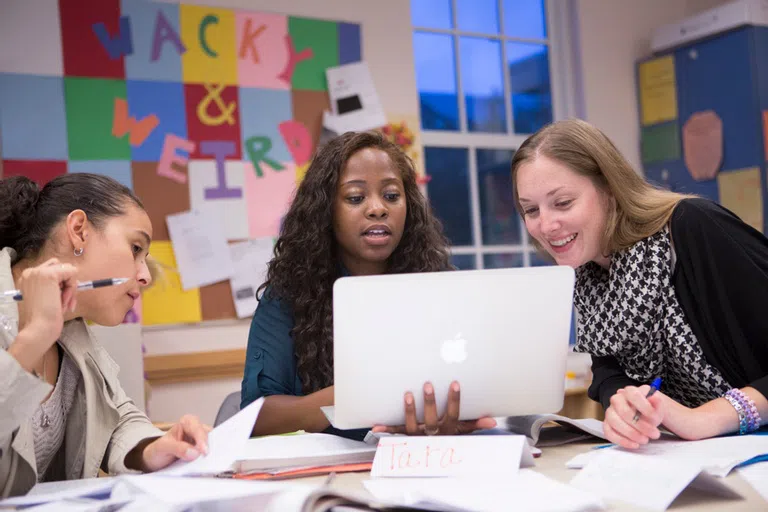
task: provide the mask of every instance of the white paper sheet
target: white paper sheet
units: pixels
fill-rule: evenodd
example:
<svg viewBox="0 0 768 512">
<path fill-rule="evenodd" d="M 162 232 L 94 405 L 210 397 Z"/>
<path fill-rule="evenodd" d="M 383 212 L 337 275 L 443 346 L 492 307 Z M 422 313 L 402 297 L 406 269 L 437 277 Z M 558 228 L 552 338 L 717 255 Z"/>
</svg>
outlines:
<svg viewBox="0 0 768 512">
<path fill-rule="evenodd" d="M 324 113 L 323 126 L 339 134 L 349 131 L 363 131 L 383 127 L 387 122 L 367 64 L 363 61 L 326 69 L 326 74 L 332 111 Z"/>
<path fill-rule="evenodd" d="M 660 511 L 666 510 L 678 495 L 690 485 L 728 498 L 738 498 L 740 495 L 727 486 L 723 480 L 715 478 L 703 471 L 701 466 L 691 462 L 644 456 L 633 453 L 605 449 L 600 451 L 571 481 L 572 486 L 615 500 L 634 504 L 648 509 Z"/>
<path fill-rule="evenodd" d="M 196 475 L 215 475 L 230 470 L 243 452 L 264 401 L 264 399 L 260 398 L 211 431 L 208 436 L 209 454 L 203 455 L 192 461 L 177 461 L 167 468 L 154 474 L 177 476 Z"/>
<path fill-rule="evenodd" d="M 155 502 L 167 505 L 174 505 L 178 508 L 187 505 L 215 501 L 232 500 L 245 497 L 262 495 L 268 497 L 291 488 L 293 484 L 289 482 L 257 482 L 219 478 L 179 478 L 165 475 L 153 474 L 121 477 L 113 489 L 112 499 L 132 500 L 142 497 L 150 497 Z"/>
<path fill-rule="evenodd" d="M 318 433 L 309 433 L 300 435 L 282 436 L 272 436 L 250 439 L 246 443 L 243 452 L 239 454 L 236 471 L 246 472 L 260 470 L 322 466 L 355 463 L 369 462 L 373 460 L 376 450 L 376 446 L 362 442 L 343 438 L 335 435 Z"/>
<path fill-rule="evenodd" d="M 27 506 L 74 498 L 93 496 L 101 496 L 109 494 L 115 482 L 114 478 L 94 478 L 88 479 L 59 482 L 42 483 L 34 486 L 27 495 L 10 498 L 0 501 L 0 507 L 11 506 Z"/>
<path fill-rule="evenodd" d="M 231 255 L 228 247 L 223 228 L 215 215 L 205 210 L 193 210 L 186 212 L 167 216 L 167 222 L 177 266 L 180 273 L 183 290 L 188 290 L 229 279 L 234 273 Z"/>
<path fill-rule="evenodd" d="M 234 268 L 234 274 L 230 280 L 233 298 L 238 318 L 244 318 L 252 316 L 258 304 L 256 294 L 259 287 L 266 279 L 267 266 L 273 255 L 273 238 L 260 238 L 232 244 L 229 247 Z"/>
<path fill-rule="evenodd" d="M 761 462 L 759 463 L 740 468 L 736 471 L 768 502 L 768 462 Z"/>
<path fill-rule="evenodd" d="M 554 480 L 530 469 L 522 469 L 514 477 L 476 479 L 434 478 L 382 479 L 368 480 L 363 483 L 366 489 L 378 499 L 389 504 L 415 507 L 426 510 L 488 512 L 519 510 L 534 512 L 571 512 L 605 510 L 603 499 L 593 493 L 580 490 Z"/>
<path fill-rule="evenodd" d="M 647 457 L 662 457 L 667 459 L 687 462 L 701 467 L 710 474 L 719 477 L 726 477 L 734 467 L 759 455 L 768 454 L 768 436 L 754 435 L 747 436 L 734 436 L 715 438 L 698 441 L 666 440 L 657 440 L 629 453 Z M 621 448 L 615 446 L 591 451 L 579 455 L 570 460 L 566 464 L 568 468 L 577 469 L 583 467 L 601 452 L 606 451 L 626 451 Z"/>
</svg>

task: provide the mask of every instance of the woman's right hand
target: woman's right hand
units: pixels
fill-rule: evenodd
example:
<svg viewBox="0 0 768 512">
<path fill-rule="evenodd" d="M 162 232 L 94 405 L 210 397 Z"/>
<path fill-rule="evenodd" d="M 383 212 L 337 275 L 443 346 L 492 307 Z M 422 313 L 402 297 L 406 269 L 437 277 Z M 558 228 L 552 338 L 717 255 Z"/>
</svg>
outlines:
<svg viewBox="0 0 768 512">
<path fill-rule="evenodd" d="M 647 384 L 639 387 L 629 386 L 619 390 L 610 398 L 610 407 L 606 410 L 604 424 L 604 432 L 608 440 L 627 449 L 635 449 L 650 442 L 651 439 L 658 439 L 660 435 L 659 426 L 664 419 L 664 405 L 659 392 L 645 398 L 650 388 Z M 641 413 L 638 421 L 634 422 L 634 417 L 637 412 Z"/>
<path fill-rule="evenodd" d="M 57 259 L 53 258 L 38 266 L 25 269 L 22 273 L 17 285 L 23 296 L 23 300 L 19 302 L 19 335 L 23 332 L 37 343 L 45 345 L 45 350 L 59 339 L 63 327 L 64 315 L 66 311 L 74 311 L 76 300 L 75 296 L 77 284 L 76 278 L 77 268 L 70 264 L 60 263 Z"/>
</svg>

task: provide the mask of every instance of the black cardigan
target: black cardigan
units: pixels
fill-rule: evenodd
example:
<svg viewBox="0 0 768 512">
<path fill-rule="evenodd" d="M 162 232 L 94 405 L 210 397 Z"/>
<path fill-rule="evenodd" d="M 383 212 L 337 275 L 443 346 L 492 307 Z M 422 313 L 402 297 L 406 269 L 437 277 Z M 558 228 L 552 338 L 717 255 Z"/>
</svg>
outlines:
<svg viewBox="0 0 768 512">
<path fill-rule="evenodd" d="M 708 362 L 718 369 L 731 386 L 739 388 L 751 386 L 768 398 L 768 237 L 743 222 L 734 214 L 712 201 L 697 198 L 683 200 L 677 206 L 670 221 L 672 239 L 677 258 L 672 280 L 679 302 Z M 588 395 L 606 408 L 610 405 L 610 399 L 619 389 L 629 385 L 638 386 L 642 384 L 630 379 L 613 356 L 592 357 L 593 380 Z"/>
</svg>

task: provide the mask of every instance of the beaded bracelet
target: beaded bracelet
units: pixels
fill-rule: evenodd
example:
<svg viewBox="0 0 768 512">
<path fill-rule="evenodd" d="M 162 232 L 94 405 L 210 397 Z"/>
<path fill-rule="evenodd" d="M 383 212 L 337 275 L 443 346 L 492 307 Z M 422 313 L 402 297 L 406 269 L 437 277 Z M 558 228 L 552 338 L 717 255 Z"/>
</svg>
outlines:
<svg viewBox="0 0 768 512">
<path fill-rule="evenodd" d="M 761 418 L 757 410 L 756 404 L 739 389 L 733 388 L 727 392 L 724 398 L 733 406 L 737 413 L 739 418 L 739 434 L 742 435 L 758 430 L 761 425 Z"/>
</svg>

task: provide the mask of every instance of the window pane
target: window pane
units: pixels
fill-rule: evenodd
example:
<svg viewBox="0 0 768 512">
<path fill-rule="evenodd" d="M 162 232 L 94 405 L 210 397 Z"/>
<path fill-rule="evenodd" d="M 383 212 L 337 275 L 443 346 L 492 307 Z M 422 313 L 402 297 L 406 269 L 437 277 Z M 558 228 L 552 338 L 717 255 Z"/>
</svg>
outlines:
<svg viewBox="0 0 768 512">
<path fill-rule="evenodd" d="M 485 254 L 483 258 L 484 268 L 488 269 L 499 268 L 515 268 L 523 266 L 523 257 L 522 253 L 508 253 L 504 254 Z"/>
<path fill-rule="evenodd" d="M 472 245 L 473 235 L 470 208 L 470 198 L 468 176 L 468 150 L 464 148 L 449 148 L 427 147 L 425 151 L 425 162 L 427 174 L 431 176 L 427 189 L 429 199 L 436 213 L 444 225 L 445 233 L 452 245 Z"/>
<path fill-rule="evenodd" d="M 475 255 L 462 254 L 460 255 L 452 255 L 452 264 L 460 270 L 475 270 L 476 268 Z"/>
<path fill-rule="evenodd" d="M 452 36 L 448 35 L 414 32 L 414 48 L 417 86 L 419 93 L 422 124 L 422 129 L 439 130 L 458 130 L 459 126 L 458 101 L 454 50 Z"/>
<path fill-rule="evenodd" d="M 476 151 L 483 245 L 514 244 L 522 243 L 521 239 L 520 218 L 515 209 L 510 174 L 510 167 L 513 151 L 509 150 L 480 149 Z"/>
<path fill-rule="evenodd" d="M 537 251 L 535 251 L 530 253 L 530 266 L 548 266 L 556 264 L 550 259 L 548 255 L 543 255 Z"/>
<path fill-rule="evenodd" d="M 445 29 L 449 29 L 453 28 L 451 6 L 451 0 L 411 0 L 411 6 L 412 26 L 419 27 Z"/>
<path fill-rule="evenodd" d="M 507 43 L 507 55 L 511 89 L 514 126 L 514 132 L 525 134 L 534 132 L 546 124 L 552 122 L 552 102 L 551 97 L 548 49 L 546 45 L 515 43 Z"/>
<path fill-rule="evenodd" d="M 460 54 L 463 91 L 465 96 L 468 128 L 470 132 L 491 132 L 502 133 L 506 131 L 506 116 L 504 100 L 504 89 L 501 62 L 501 42 L 482 38 L 460 37 Z"/>
<path fill-rule="evenodd" d="M 545 0 L 504 0 L 503 6 L 504 12 L 504 33 L 509 36 L 527 38 L 537 38 L 544 39 L 547 37 L 546 26 L 546 21 Z"/>
<path fill-rule="evenodd" d="M 475 32 L 487 34 L 498 34 L 499 30 L 499 18 L 497 8 L 497 0 L 457 0 L 457 20 L 458 28 L 463 31 Z"/>
</svg>

